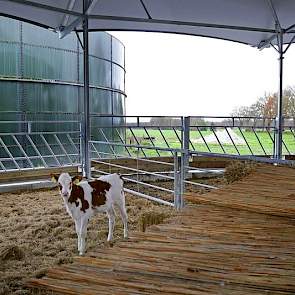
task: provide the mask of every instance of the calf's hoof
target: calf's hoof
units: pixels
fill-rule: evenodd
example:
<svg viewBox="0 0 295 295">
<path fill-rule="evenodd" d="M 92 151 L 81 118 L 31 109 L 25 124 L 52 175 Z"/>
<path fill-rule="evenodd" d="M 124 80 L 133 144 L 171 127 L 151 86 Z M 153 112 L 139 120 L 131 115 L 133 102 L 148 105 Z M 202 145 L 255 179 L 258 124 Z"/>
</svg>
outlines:
<svg viewBox="0 0 295 295">
<path fill-rule="evenodd" d="M 111 248 L 114 246 L 114 242 L 112 241 L 107 241 L 107 245 Z"/>
</svg>

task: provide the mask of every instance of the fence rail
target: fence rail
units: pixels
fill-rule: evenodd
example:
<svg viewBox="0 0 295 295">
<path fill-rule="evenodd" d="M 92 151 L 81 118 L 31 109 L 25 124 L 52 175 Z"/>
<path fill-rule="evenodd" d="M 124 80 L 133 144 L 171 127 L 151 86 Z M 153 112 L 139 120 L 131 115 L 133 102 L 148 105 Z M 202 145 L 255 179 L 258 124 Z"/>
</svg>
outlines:
<svg viewBox="0 0 295 295">
<path fill-rule="evenodd" d="M 140 192 L 139 187 L 137 191 L 128 189 L 128 192 L 132 193 L 141 197 L 158 202 L 162 204 L 173 206 L 178 210 L 184 206 L 183 196 L 185 189 L 185 183 L 192 185 L 202 187 L 209 189 L 216 189 L 216 187 L 195 182 L 187 181 L 185 176 L 186 170 L 195 169 L 194 167 L 186 166 L 184 162 L 186 151 L 182 149 L 177 149 L 158 147 L 153 147 L 118 143 L 114 142 L 96 141 L 90 141 L 91 152 L 97 155 L 94 157 L 92 161 L 107 168 L 96 168 L 92 171 L 106 174 L 119 171 L 125 180 L 138 184 L 143 191 L 147 188 L 151 188 L 156 189 L 156 193 L 162 191 L 172 194 L 173 198 L 168 202 L 160 197 L 151 196 Z M 154 150 L 155 149 L 159 151 L 170 151 L 173 155 L 173 163 L 170 163 L 143 158 L 129 157 L 125 155 L 121 155 L 115 151 L 114 147 L 132 147 L 138 149 Z M 172 181 L 173 185 L 173 189 L 168 189 L 159 185 L 151 184 L 145 181 L 141 181 L 138 177 L 139 175 L 152 176 L 157 179 Z M 158 164 L 168 167 L 168 169 L 159 169 L 159 171 L 155 172 L 148 169 L 139 168 L 138 162 Z M 124 165 L 117 164 L 112 162 L 113 159 L 121 159 L 131 159 L 136 160 L 136 167 L 131 167 L 124 163 Z M 99 152 L 96 145 L 100 147 L 104 145 L 110 147 L 110 153 Z M 131 179 L 125 171 L 134 172 L 135 179 Z"/>
<path fill-rule="evenodd" d="M 93 166 L 93 173 L 106 174 L 116 171 L 122 173 L 125 180 L 135 186 L 127 191 L 147 199 L 178 208 L 183 207 L 183 196 L 186 185 L 193 185 L 203 187 L 207 189 L 217 189 L 213 186 L 192 182 L 187 178 L 189 170 L 196 169 L 189 166 L 189 158 L 197 156 L 205 156 L 224 157 L 245 160 L 255 160 L 272 163 L 294 164 L 294 161 L 273 159 L 276 131 L 276 122 L 274 118 L 244 117 L 191 117 L 171 116 L 167 117 L 159 116 L 152 117 L 144 116 L 119 116 L 92 114 L 91 121 L 90 159 Z M 0 121 L 0 172 L 15 170 L 35 169 L 42 167 L 61 167 L 71 165 L 81 165 L 81 125 L 79 120 L 62 120 L 50 121 Z M 295 157 L 295 118 L 285 118 L 283 132 L 283 153 L 285 157 Z M 153 182 L 160 179 L 171 182 L 169 186 Z M 167 162 L 158 157 L 169 156 L 173 161 Z M 119 161 L 130 160 L 131 166 Z"/>
<path fill-rule="evenodd" d="M 77 121 L 46 121 L 0 121 L 0 172 L 41 168 L 56 167 L 79 165 L 80 161 L 80 123 Z"/>
<path fill-rule="evenodd" d="M 117 120 L 117 124 L 112 129 L 114 134 L 122 133 L 117 139 L 118 142 L 139 145 L 170 148 L 186 148 L 193 151 L 238 155 L 267 156 L 272 157 L 275 152 L 276 120 L 273 118 L 249 117 L 187 117 L 188 119 L 181 117 L 160 117 L 112 116 L 112 120 Z M 295 122 L 294 118 L 284 118 L 283 141 L 283 155 L 295 155 Z M 171 151 L 164 151 L 155 150 L 148 152 L 141 147 L 140 154 L 144 157 L 161 156 L 171 154 Z M 115 141 L 104 133 L 110 128 L 106 125 L 99 126 L 94 126 L 94 132 L 101 133 L 101 137 L 104 141 L 109 142 Z M 133 150 L 127 147 L 123 147 L 125 151 L 129 156 L 134 154 Z"/>
</svg>

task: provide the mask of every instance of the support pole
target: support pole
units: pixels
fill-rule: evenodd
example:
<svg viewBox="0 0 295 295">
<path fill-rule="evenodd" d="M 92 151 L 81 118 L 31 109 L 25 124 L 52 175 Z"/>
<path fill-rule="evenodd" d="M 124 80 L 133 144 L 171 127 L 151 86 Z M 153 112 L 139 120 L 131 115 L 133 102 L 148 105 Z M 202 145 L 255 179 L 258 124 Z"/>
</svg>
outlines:
<svg viewBox="0 0 295 295">
<path fill-rule="evenodd" d="M 183 124 L 182 128 L 183 132 L 182 141 L 182 149 L 185 151 L 183 165 L 184 163 L 184 176 L 185 180 L 187 178 L 187 174 L 189 163 L 189 154 L 190 136 L 190 117 L 183 117 L 182 120 Z"/>
<path fill-rule="evenodd" d="M 88 0 L 83 0 L 83 12 L 84 16 L 83 25 L 83 45 L 84 75 L 84 104 L 83 121 L 82 144 L 83 147 L 82 152 L 83 153 L 82 160 L 82 166 L 83 176 L 90 180 L 91 177 L 91 166 L 89 152 L 90 128 L 90 124 L 89 101 L 89 43 L 88 36 L 89 38 L 88 23 L 88 17 L 86 14 L 88 7 Z"/>
<path fill-rule="evenodd" d="M 174 206 L 176 210 L 181 210 L 179 209 L 183 208 L 183 199 L 182 184 L 181 165 L 181 156 L 180 158 L 177 152 L 175 152 L 174 155 Z"/>
<path fill-rule="evenodd" d="M 283 131 L 283 61 L 284 57 L 283 46 L 283 32 L 280 32 L 278 37 L 279 41 L 278 47 L 279 57 L 279 89 L 278 93 L 277 110 L 276 124 L 275 145 L 275 155 L 274 155 L 277 160 L 282 159 L 282 145 L 283 135 L 282 137 Z"/>
</svg>

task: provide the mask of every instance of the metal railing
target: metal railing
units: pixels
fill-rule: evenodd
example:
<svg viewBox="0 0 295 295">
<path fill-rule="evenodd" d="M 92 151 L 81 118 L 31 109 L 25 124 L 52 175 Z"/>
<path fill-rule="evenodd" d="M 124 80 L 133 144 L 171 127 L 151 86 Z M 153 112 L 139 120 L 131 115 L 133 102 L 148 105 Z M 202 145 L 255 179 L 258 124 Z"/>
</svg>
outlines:
<svg viewBox="0 0 295 295">
<path fill-rule="evenodd" d="M 111 127 L 102 124 L 94 125 L 95 132 L 100 134 L 101 139 L 107 142 L 117 141 L 123 144 L 127 143 L 135 145 L 144 145 L 153 147 L 176 148 L 182 148 L 194 151 L 227 154 L 242 156 L 247 155 L 273 157 L 275 150 L 276 122 L 274 118 L 246 117 L 163 117 L 159 116 L 155 117 L 139 116 L 100 116 L 100 120 L 107 118 L 117 122 L 112 128 L 111 135 L 106 134 L 106 130 Z M 295 122 L 294 118 L 285 118 L 284 122 L 283 137 L 283 154 L 286 156 L 295 155 Z M 163 151 L 155 150 L 147 152 L 140 148 L 140 155 L 143 157 L 148 157 L 168 155 L 173 155 L 168 151 Z M 134 154 L 132 148 L 124 147 L 126 154 L 130 156 Z"/>
<path fill-rule="evenodd" d="M 91 161 L 93 168 L 93 174 L 108 174 L 116 171 L 121 173 L 129 186 L 126 190 L 138 196 L 177 208 L 183 208 L 183 197 L 186 185 L 192 185 L 209 189 L 215 189 L 216 187 L 193 182 L 188 179 L 189 171 L 197 168 L 190 166 L 189 159 L 196 156 L 203 156 L 224 157 L 245 160 L 255 160 L 273 163 L 282 163 L 295 164 L 291 161 L 273 159 L 276 125 L 275 120 L 271 118 L 213 117 L 164 117 L 95 115 L 91 115 L 91 133 L 92 139 L 89 143 Z M 66 120 L 44 121 L 0 121 L 0 172 L 33 169 L 44 167 L 62 167 L 70 165 L 81 165 L 80 153 L 81 149 L 81 125 L 79 120 Z M 295 130 L 294 119 L 286 118 L 284 123 L 283 144 L 285 157 L 295 155 Z"/>
<path fill-rule="evenodd" d="M 157 116 L 153 117 L 145 116 L 103 116 L 99 115 L 97 116 L 92 116 L 91 124 L 93 133 L 100 137 L 101 141 L 110 142 L 118 142 L 124 145 L 124 150 L 126 155 L 130 156 L 135 155 L 139 155 L 147 158 L 152 157 L 159 157 L 168 155 L 173 156 L 172 149 L 181 149 L 183 138 L 182 132 L 183 128 L 182 123 L 182 117 L 169 117 Z M 155 147 L 152 149 L 146 149 L 140 148 L 138 154 L 138 150 L 133 146 L 141 146 Z M 107 124 L 103 124 L 104 120 L 109 120 Z M 109 126 L 111 121 L 113 125 L 112 129 Z M 165 149 L 156 149 L 156 147 L 163 148 Z M 129 143 L 130 147 L 125 145 Z M 94 124 L 93 120 L 97 120 Z M 105 133 L 109 130 L 108 134 Z"/>
<path fill-rule="evenodd" d="M 158 147 L 151 147 L 119 143 L 114 142 L 96 141 L 90 141 L 91 153 L 97 156 L 92 160 L 95 168 L 93 172 L 108 174 L 115 171 L 120 173 L 125 181 L 135 184 L 135 188 L 131 189 L 126 189 L 126 191 L 135 195 L 163 204 L 180 208 L 184 205 L 181 197 L 183 193 L 183 189 L 178 189 L 183 187 L 183 169 L 180 168 L 179 162 L 181 158 L 178 150 Z M 173 163 L 148 159 L 147 157 L 141 158 L 132 156 L 128 156 L 119 153 L 116 147 L 132 148 L 144 151 L 154 149 L 158 151 L 167 151 L 172 153 L 174 159 Z M 153 183 L 149 180 L 158 180 L 169 181 L 174 183 L 173 187 L 168 188 Z M 107 146 L 110 152 L 100 151 L 102 146 Z M 120 163 L 120 161 L 112 161 L 113 159 L 120 160 L 120 159 L 129 160 L 129 162 Z M 153 189 L 153 195 L 143 192 L 148 189 Z M 153 164 L 153 169 L 148 169 L 144 167 L 147 164 Z M 161 165 L 161 169 L 155 169 L 156 165 Z M 166 168 L 163 170 L 163 165 Z M 99 164 L 98 167 L 94 165 Z M 163 199 L 163 192 L 165 196 Z"/>
<path fill-rule="evenodd" d="M 243 156 L 247 155 L 258 156 L 263 156 L 274 157 L 275 152 L 276 122 L 275 118 L 259 117 L 190 117 L 190 150 L 213 153 L 219 153 Z M 282 143 L 283 147 L 283 154 L 288 156 L 295 154 L 295 123 L 294 118 L 284 118 L 283 139 Z"/>
<path fill-rule="evenodd" d="M 190 169 L 196 169 L 193 167 L 185 166 L 185 156 L 186 152 L 182 149 L 165 148 L 152 146 L 126 144 L 115 142 L 98 141 L 90 140 L 90 147 L 92 155 L 92 160 L 94 168 L 93 173 L 107 174 L 115 172 L 119 172 L 125 181 L 136 184 L 137 190 L 133 189 L 124 189 L 128 192 L 141 197 L 180 209 L 184 206 L 183 196 L 185 188 L 185 184 L 188 184 L 209 189 L 216 189 L 216 187 L 186 180 L 185 173 Z M 146 150 L 156 150 L 159 152 L 170 152 L 173 156 L 172 161 L 168 162 L 159 160 L 152 158 L 128 156 L 119 153 L 116 147 L 132 148 L 143 151 Z M 171 188 L 161 186 L 164 181 L 170 182 Z M 153 189 L 153 196 L 143 192 L 151 188 Z M 109 146 L 109 152 L 101 151 L 102 146 Z M 151 179 L 154 182 L 159 181 L 160 185 L 150 183 Z M 148 164 L 145 168 L 138 162 Z M 125 160 L 124 163 L 120 164 L 120 159 Z M 154 169 L 150 169 L 149 164 L 152 164 Z M 164 193 L 165 200 L 160 192 Z M 167 196 L 171 198 L 167 202 Z"/>
<path fill-rule="evenodd" d="M 195 168 L 189 166 L 189 158 L 196 156 L 224 157 L 243 160 L 255 160 L 272 163 L 280 163 L 291 164 L 291 161 L 273 159 L 276 125 L 275 120 L 271 118 L 263 118 L 253 117 L 249 118 L 235 117 L 173 117 L 121 116 L 99 116 L 99 125 L 92 124 L 92 131 L 100 135 L 101 141 L 90 141 L 91 149 L 91 157 L 94 162 L 106 166 L 97 170 L 101 173 L 109 173 L 117 169 L 125 171 L 124 179 L 139 186 L 142 190 L 132 191 L 136 194 L 167 205 L 166 200 L 154 196 L 155 193 L 163 192 L 173 194 L 174 198 L 169 203 L 180 209 L 183 205 L 183 196 L 186 184 L 192 184 L 198 186 L 203 185 L 188 180 L 188 171 Z M 294 119 L 285 120 L 283 143 L 285 155 L 295 155 Z M 173 187 L 168 189 L 139 179 L 138 175 L 149 175 L 156 176 L 160 179 L 166 179 L 173 183 Z M 138 162 L 143 162 L 168 167 L 163 171 L 151 171 L 139 167 Z M 127 162 L 119 164 L 121 159 L 133 159 L 137 162 L 137 167 L 127 167 Z M 112 129 L 102 123 L 106 118 L 112 122 Z M 165 162 L 160 158 L 166 155 L 173 160 L 169 163 Z M 153 196 L 148 196 L 145 192 L 149 188 L 154 188 Z M 132 173 L 138 176 L 134 179 L 129 177 Z M 207 186 L 208 189 L 216 189 L 212 186 Z"/>
<path fill-rule="evenodd" d="M 71 166 L 80 164 L 80 123 L 77 121 L 0 121 L 0 172 L 41 168 Z"/>
</svg>

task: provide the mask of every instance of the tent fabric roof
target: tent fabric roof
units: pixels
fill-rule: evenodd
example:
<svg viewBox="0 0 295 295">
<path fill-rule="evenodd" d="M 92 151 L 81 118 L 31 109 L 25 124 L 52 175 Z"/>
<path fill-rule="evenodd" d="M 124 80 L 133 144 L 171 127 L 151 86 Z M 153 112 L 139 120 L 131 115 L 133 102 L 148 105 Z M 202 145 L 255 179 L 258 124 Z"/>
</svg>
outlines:
<svg viewBox="0 0 295 295">
<path fill-rule="evenodd" d="M 269 39 L 280 30 L 284 33 L 284 43 L 294 42 L 293 37 L 295 30 L 295 0 L 169 0 L 91 0 L 87 13 L 89 18 L 89 31 L 114 30 L 144 31 L 178 33 L 217 38 L 239 42 L 259 47 L 262 41 Z M 76 19 L 83 16 L 83 0 L 0 0 L 0 15 L 11 17 L 26 21 L 48 28 L 54 29 L 71 24 Z M 81 23 L 75 28 L 82 31 Z M 277 44 L 277 40 L 273 37 L 273 44 Z"/>
</svg>

